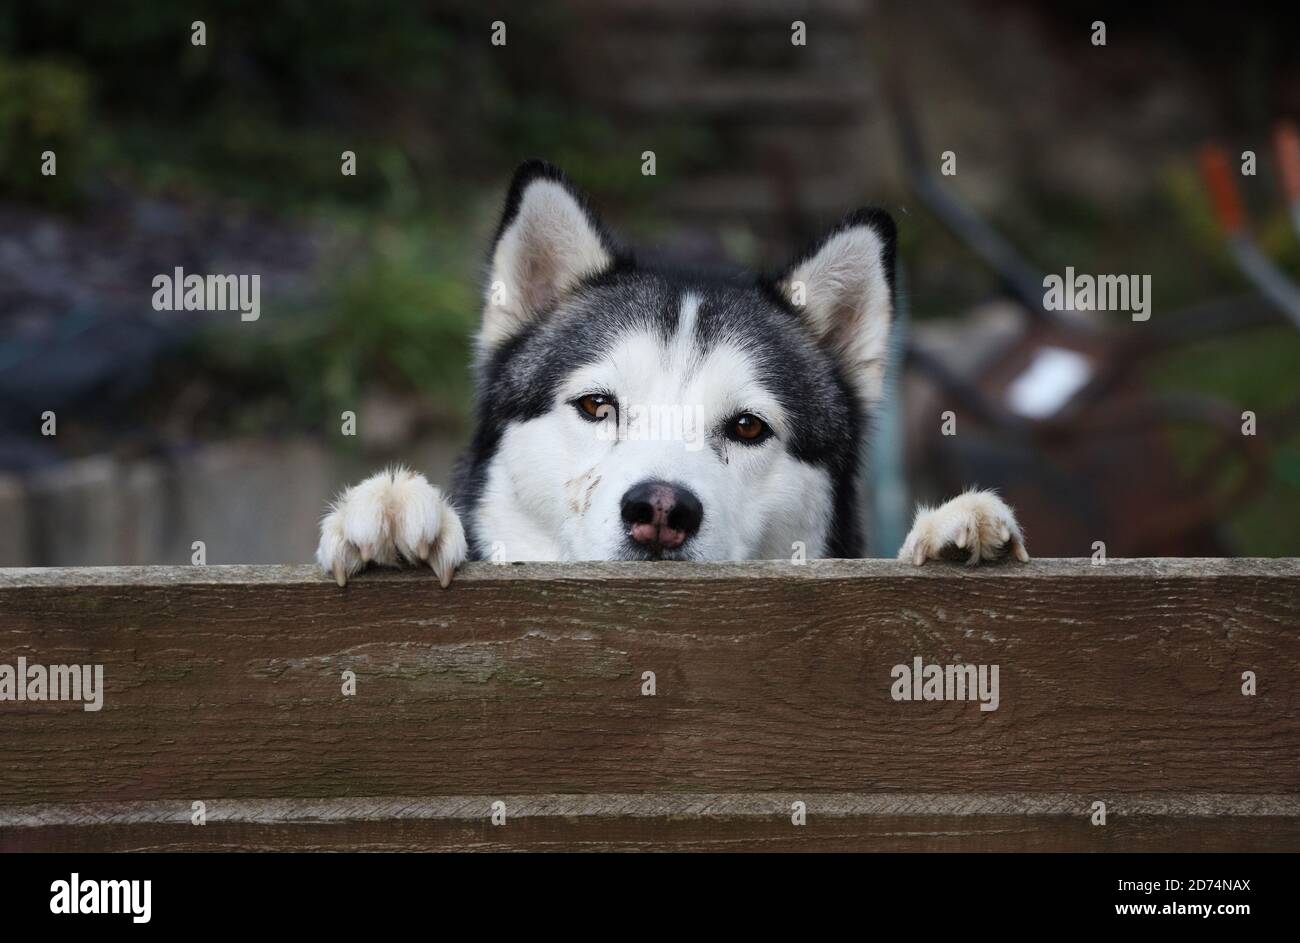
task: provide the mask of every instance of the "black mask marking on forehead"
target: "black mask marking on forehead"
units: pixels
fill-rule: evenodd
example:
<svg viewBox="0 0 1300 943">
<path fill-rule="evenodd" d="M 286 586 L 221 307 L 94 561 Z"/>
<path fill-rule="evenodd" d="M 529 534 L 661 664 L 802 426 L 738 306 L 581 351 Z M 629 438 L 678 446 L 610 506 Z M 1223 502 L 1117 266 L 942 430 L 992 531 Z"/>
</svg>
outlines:
<svg viewBox="0 0 1300 943">
<path fill-rule="evenodd" d="M 842 451 L 856 449 L 862 433 L 861 408 L 831 357 L 816 345 L 790 310 L 754 277 L 673 276 L 660 271 L 623 270 L 607 272 L 581 287 L 560 309 L 538 320 L 495 353 L 484 370 L 481 404 L 495 422 L 524 421 L 549 412 L 566 377 L 606 355 L 628 332 L 645 331 L 669 340 L 678 329 L 685 297 L 693 294 L 699 302 L 695 331 L 702 353 L 724 343 L 733 344 L 753 360 L 759 381 L 780 404 L 788 417 L 785 448 L 802 461 L 840 465 Z"/>
</svg>

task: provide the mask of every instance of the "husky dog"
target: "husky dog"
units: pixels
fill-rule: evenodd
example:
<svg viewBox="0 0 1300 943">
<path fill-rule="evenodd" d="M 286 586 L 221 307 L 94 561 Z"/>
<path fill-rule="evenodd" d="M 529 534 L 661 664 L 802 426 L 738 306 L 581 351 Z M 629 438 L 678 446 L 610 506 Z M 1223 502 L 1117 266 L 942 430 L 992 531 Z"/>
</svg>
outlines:
<svg viewBox="0 0 1300 943">
<path fill-rule="evenodd" d="M 791 557 L 801 545 L 807 557 L 856 557 L 863 553 L 858 490 L 868 415 L 882 396 L 892 308 L 895 225 L 886 211 L 855 211 L 777 276 L 698 271 L 649 263 L 616 244 L 566 175 L 546 163 L 530 160 L 516 172 L 495 237 L 476 352 L 477 429 L 457 468 L 453 500 L 412 470 L 386 470 L 344 491 L 322 521 L 316 561 L 341 584 L 368 565 L 428 564 L 445 588 L 463 560 L 734 560 Z M 972 563 L 1028 555 L 1012 510 L 990 491 L 970 491 L 935 509 L 921 508 L 899 556 L 914 563 L 960 555 Z"/>
</svg>

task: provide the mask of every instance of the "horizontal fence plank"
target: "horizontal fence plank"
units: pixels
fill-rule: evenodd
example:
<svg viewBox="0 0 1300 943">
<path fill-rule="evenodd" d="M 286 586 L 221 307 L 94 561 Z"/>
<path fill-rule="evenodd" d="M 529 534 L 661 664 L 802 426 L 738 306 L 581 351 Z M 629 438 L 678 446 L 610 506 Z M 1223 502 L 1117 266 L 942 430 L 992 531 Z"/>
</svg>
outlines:
<svg viewBox="0 0 1300 943">
<path fill-rule="evenodd" d="M 1074 851 L 1145 852 L 1294 852 L 1300 845 L 1300 818 L 1186 818 L 1163 815 L 1134 816 L 1110 820 L 1106 827 L 1093 827 L 1088 818 L 1030 814 L 954 817 L 945 815 L 821 817 L 810 815 L 805 826 L 794 827 L 788 817 L 634 818 L 599 817 L 511 819 L 506 826 L 494 826 L 484 819 L 367 819 L 322 823 L 259 823 L 225 822 L 203 826 L 149 823 L 95 826 L 49 826 L 0 830 L 0 851 L 269 851 L 290 849 L 308 851 L 758 851 L 1051 852 Z"/>
<path fill-rule="evenodd" d="M 1300 782 L 1300 560 L 1045 561 L 983 569 L 876 561 L 720 564 L 469 564 L 447 592 L 426 571 L 367 573 L 342 590 L 309 567 L 209 567 L 0 570 L 0 664 L 103 664 L 104 708 L 90 713 L 69 702 L 0 701 L 0 848 L 283 847 L 585 847 L 1066 848 L 1297 849 Z M 892 667 L 923 663 L 998 665 L 998 709 L 967 701 L 894 701 Z M 506 801 L 507 827 L 487 823 L 490 801 Z M 808 826 L 792 828 L 789 803 L 807 802 Z M 1089 824 L 1094 801 L 1106 801 L 1110 825 Z M 193 801 L 207 804 L 208 826 L 188 824 Z M 1256 672 L 1259 693 L 1242 695 L 1242 672 Z M 343 672 L 356 672 L 356 695 L 342 695 Z M 655 672 L 655 696 L 642 694 L 644 672 Z"/>
<path fill-rule="evenodd" d="M 1108 801 L 1109 830 L 1090 825 L 1093 797 L 1072 795 L 879 794 L 875 795 L 739 793 L 664 795 L 523 795 L 219 801 L 207 804 L 204 827 L 194 826 L 191 806 L 177 802 L 92 803 L 0 808 L 0 850 L 265 850 L 274 848 L 400 850 L 438 847 L 465 851 L 558 848 L 692 850 L 1116 850 L 1133 851 L 1162 846 L 1177 829 L 1193 840 L 1190 850 L 1291 850 L 1300 838 L 1300 796 L 1118 795 Z M 805 805 L 806 824 L 793 828 L 792 807 L 797 800 Z M 506 821 L 493 825 L 490 812 L 500 801 Z"/>
</svg>

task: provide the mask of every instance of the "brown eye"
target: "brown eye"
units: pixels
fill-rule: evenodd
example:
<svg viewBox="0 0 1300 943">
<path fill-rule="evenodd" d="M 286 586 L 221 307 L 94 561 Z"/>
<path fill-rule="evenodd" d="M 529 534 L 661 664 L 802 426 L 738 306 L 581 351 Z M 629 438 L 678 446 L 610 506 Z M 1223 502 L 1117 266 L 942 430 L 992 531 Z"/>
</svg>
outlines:
<svg viewBox="0 0 1300 943">
<path fill-rule="evenodd" d="M 732 419 L 727 428 L 727 436 L 736 441 L 753 444 L 765 439 L 771 433 L 765 422 L 755 415 L 748 413 L 743 413 Z"/>
<path fill-rule="evenodd" d="M 586 394 L 575 401 L 575 405 L 582 415 L 592 421 L 600 421 L 613 413 L 617 408 L 617 402 L 612 397 L 602 394 Z"/>
</svg>

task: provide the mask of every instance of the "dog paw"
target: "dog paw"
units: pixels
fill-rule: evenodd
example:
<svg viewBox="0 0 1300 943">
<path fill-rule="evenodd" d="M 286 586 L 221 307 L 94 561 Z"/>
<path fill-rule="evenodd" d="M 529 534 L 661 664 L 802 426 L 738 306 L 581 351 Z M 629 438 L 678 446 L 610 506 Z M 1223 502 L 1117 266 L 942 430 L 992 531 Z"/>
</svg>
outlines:
<svg viewBox="0 0 1300 943">
<path fill-rule="evenodd" d="M 934 509 L 922 507 L 918 510 L 913 526 L 899 553 L 899 558 L 920 566 L 928 559 L 963 560 L 971 566 L 983 561 L 996 561 L 1012 555 L 1021 562 L 1028 562 L 1029 558 L 1021 530 L 1010 507 L 992 491 L 969 491 Z"/>
<path fill-rule="evenodd" d="M 340 586 L 370 563 L 395 567 L 403 562 L 430 566 L 444 588 L 450 584 L 456 568 L 466 559 L 467 545 L 463 527 L 454 509 L 423 475 L 399 468 L 379 473 L 344 491 L 322 520 L 316 560 L 325 573 L 334 577 Z"/>
</svg>

